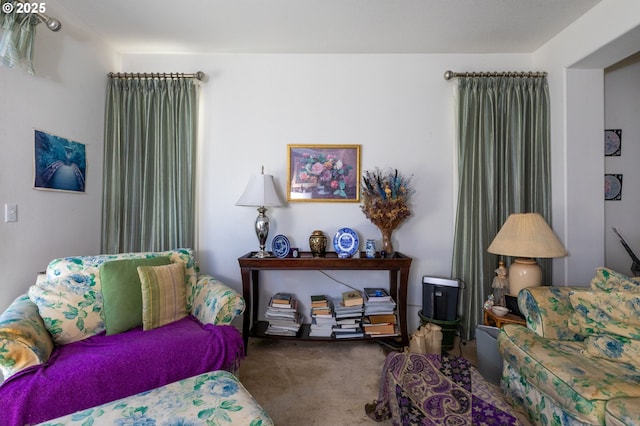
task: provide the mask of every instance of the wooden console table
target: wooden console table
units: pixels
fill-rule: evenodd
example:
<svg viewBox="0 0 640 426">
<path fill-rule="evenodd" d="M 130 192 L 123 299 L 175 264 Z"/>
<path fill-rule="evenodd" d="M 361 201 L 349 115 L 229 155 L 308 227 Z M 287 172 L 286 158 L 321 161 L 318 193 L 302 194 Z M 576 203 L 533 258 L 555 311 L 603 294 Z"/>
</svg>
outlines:
<svg viewBox="0 0 640 426">
<path fill-rule="evenodd" d="M 246 305 L 243 321 L 243 337 L 246 354 L 249 336 L 267 338 L 333 341 L 346 339 L 336 339 L 324 337 L 309 337 L 309 324 L 303 324 L 297 337 L 276 336 L 264 334 L 269 322 L 257 320 L 259 303 L 259 271 L 264 270 L 382 270 L 389 271 L 389 293 L 397 303 L 397 310 L 400 329 L 400 337 L 383 337 L 377 338 L 368 336 L 351 340 L 374 339 L 392 340 L 403 347 L 409 345 L 409 337 L 407 331 L 407 322 L 406 309 L 409 272 L 412 259 L 400 253 L 396 252 L 393 258 L 366 258 L 364 252 L 360 254 L 361 258 L 352 258 L 340 259 L 335 252 L 327 252 L 325 258 L 314 258 L 310 252 L 300 252 L 300 258 L 253 258 L 254 252 L 250 252 L 238 259 L 241 270 L 243 289 L 243 295 Z"/>
</svg>

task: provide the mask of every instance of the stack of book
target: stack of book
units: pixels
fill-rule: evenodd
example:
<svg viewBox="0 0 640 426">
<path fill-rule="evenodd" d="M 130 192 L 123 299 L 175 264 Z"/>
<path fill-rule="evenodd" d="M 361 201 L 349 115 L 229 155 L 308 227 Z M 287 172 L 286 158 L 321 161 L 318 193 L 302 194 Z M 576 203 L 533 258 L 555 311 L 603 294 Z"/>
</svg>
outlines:
<svg viewBox="0 0 640 426">
<path fill-rule="evenodd" d="M 332 328 L 336 323 L 332 308 L 329 303 L 329 301 L 325 295 L 311 295 L 311 322 L 309 334 L 310 337 L 330 337 L 332 333 Z"/>
<path fill-rule="evenodd" d="M 382 315 L 370 315 L 363 319 L 362 328 L 365 334 L 373 337 L 392 336 L 396 336 L 400 334 L 397 328 L 397 320 L 395 314 L 384 314 Z"/>
<path fill-rule="evenodd" d="M 363 303 L 364 299 L 362 295 L 359 291 L 354 290 L 342 293 L 341 297 L 335 298 L 333 300 L 334 309 L 336 321 L 336 326 L 333 330 L 335 339 L 346 338 L 363 337 L 364 334 L 360 326 L 364 312 L 363 307 Z"/>
<path fill-rule="evenodd" d="M 365 319 L 362 325 L 364 333 L 370 336 L 394 336 L 398 335 L 397 323 L 397 319 L 395 311 L 397 305 L 385 288 L 364 288 L 365 300 L 364 305 L 364 311 Z"/>
<path fill-rule="evenodd" d="M 361 328 L 362 318 L 360 315 L 359 317 L 347 318 L 343 318 L 336 320 L 336 324 L 332 328 L 335 338 L 354 337 L 358 337 L 362 336 L 362 330 Z"/>
<path fill-rule="evenodd" d="M 302 317 L 297 310 L 297 300 L 291 293 L 276 293 L 270 301 L 265 315 L 269 323 L 268 327 L 265 333 L 270 335 L 293 336 L 297 335 L 302 323 Z"/>
<path fill-rule="evenodd" d="M 394 314 L 396 306 L 396 302 L 390 296 L 386 289 L 382 288 L 364 288 L 365 299 L 364 306 L 364 316 L 375 315 Z"/>
</svg>

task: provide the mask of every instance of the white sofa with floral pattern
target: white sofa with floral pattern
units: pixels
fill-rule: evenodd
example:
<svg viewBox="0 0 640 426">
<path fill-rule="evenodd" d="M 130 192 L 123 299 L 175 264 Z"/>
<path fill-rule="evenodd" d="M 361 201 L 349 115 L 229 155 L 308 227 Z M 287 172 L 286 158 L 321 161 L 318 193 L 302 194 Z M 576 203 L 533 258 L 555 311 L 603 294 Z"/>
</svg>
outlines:
<svg viewBox="0 0 640 426">
<path fill-rule="evenodd" d="M 539 287 L 524 289 L 518 295 L 518 305 L 526 319 L 526 327 L 511 324 L 503 326 L 498 338 L 498 348 L 504 360 L 501 386 L 511 404 L 524 410 L 535 424 L 550 425 L 640 425 L 640 280 L 633 279 L 606 268 L 599 268 L 589 287 Z"/>
<path fill-rule="evenodd" d="M 30 287 L 28 294 L 18 297 L 0 317 L 0 368 L 5 380 L 0 386 L 0 425 L 32 424 L 149 390 L 208 371 L 227 370 L 236 373 L 244 353 L 241 334 L 230 322 L 244 311 L 245 301 L 239 293 L 209 275 L 201 274 L 191 249 L 179 249 L 170 251 L 70 257 L 55 259 L 48 265 L 45 277 Z M 111 330 L 105 318 L 107 281 L 105 270 L 119 262 L 139 279 L 136 290 L 142 300 L 140 326 Z M 109 303 L 111 307 L 124 308 L 111 314 L 110 318 L 119 320 L 131 311 L 124 299 Z"/>
</svg>

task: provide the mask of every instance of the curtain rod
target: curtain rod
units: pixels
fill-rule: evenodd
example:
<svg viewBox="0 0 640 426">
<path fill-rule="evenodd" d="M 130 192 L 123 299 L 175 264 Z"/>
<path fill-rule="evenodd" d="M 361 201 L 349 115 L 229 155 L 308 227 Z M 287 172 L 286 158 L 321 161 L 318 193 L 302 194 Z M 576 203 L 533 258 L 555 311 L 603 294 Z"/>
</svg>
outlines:
<svg viewBox="0 0 640 426">
<path fill-rule="evenodd" d="M 114 73 L 112 72 L 108 74 L 109 77 L 114 78 L 194 78 L 200 81 L 204 81 L 206 77 L 205 72 L 199 71 L 195 73 Z"/>
<path fill-rule="evenodd" d="M 39 21 L 45 23 L 46 25 L 51 31 L 56 32 L 60 30 L 62 26 L 60 21 L 44 13 L 46 9 L 46 5 L 44 2 L 40 3 L 29 3 L 24 0 L 14 0 L 24 5 L 17 9 L 17 13 L 31 13 L 37 17 Z M 6 7 L 3 3 L 3 12 L 8 13 L 17 8 L 11 3 L 6 4 Z"/>
<path fill-rule="evenodd" d="M 444 73 L 444 79 L 449 80 L 460 77 L 527 77 L 546 77 L 547 73 L 542 71 L 530 72 L 532 71 L 526 72 L 464 72 L 460 73 L 449 70 Z"/>
</svg>

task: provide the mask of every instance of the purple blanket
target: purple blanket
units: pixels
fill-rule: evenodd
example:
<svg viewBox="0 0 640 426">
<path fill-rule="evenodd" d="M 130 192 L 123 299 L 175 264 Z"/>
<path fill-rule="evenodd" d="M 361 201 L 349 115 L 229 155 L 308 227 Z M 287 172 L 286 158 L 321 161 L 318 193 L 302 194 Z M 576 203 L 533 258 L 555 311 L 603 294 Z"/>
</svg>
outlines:
<svg viewBox="0 0 640 426">
<path fill-rule="evenodd" d="M 206 372 L 217 370 L 233 371 L 244 353 L 242 339 L 238 330 L 234 326 L 202 324 L 191 316 L 151 331 L 144 331 L 140 328 L 107 337 L 104 333 L 84 340 L 55 348 L 48 363 L 28 368 L 11 377 L 0 386 L 0 426 L 20 426 L 41 422 L 155 388 L 179 380 Z"/>
</svg>

